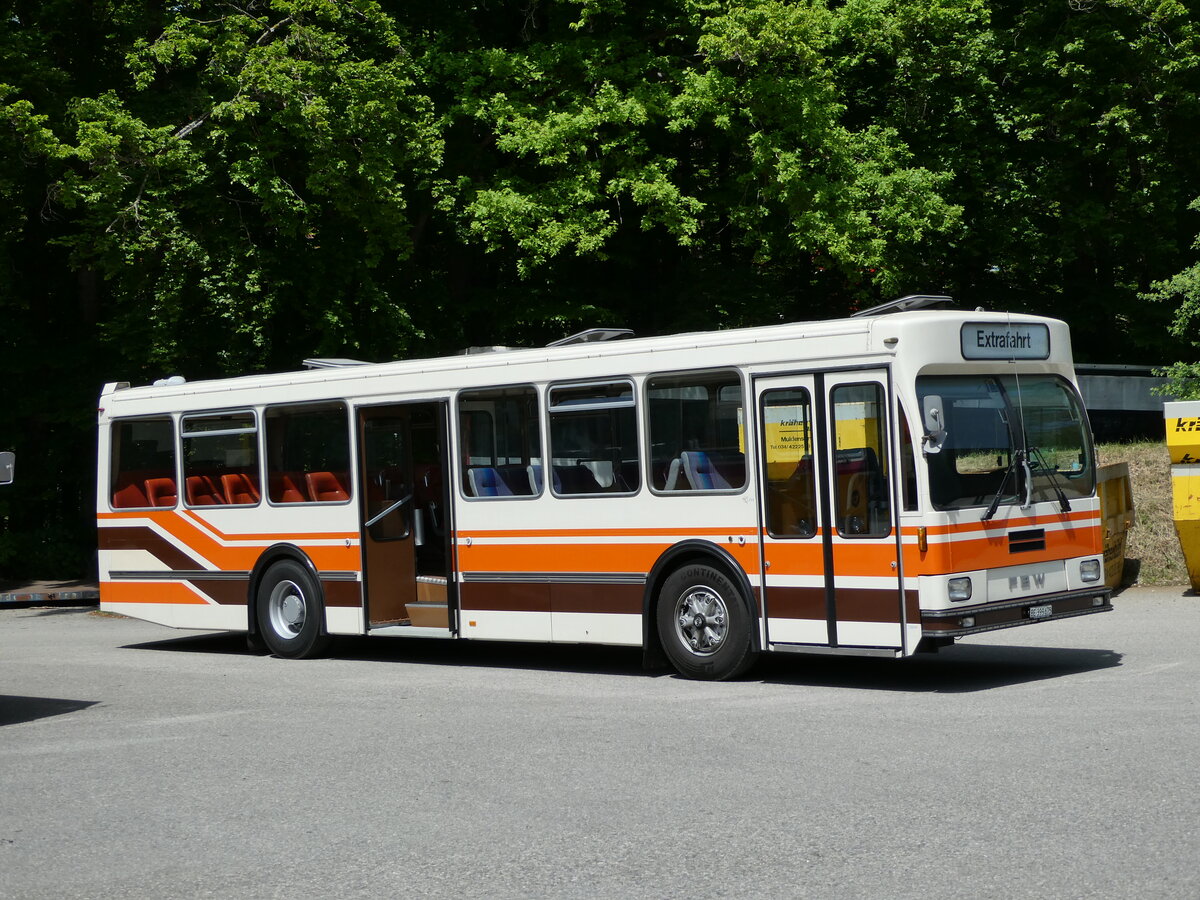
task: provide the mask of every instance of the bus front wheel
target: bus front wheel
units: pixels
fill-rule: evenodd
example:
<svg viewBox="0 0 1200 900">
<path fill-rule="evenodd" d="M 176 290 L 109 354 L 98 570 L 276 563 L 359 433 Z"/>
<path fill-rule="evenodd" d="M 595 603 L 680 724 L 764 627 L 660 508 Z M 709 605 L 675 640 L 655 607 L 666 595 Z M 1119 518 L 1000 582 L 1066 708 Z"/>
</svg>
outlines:
<svg viewBox="0 0 1200 900">
<path fill-rule="evenodd" d="M 258 588 L 256 612 L 259 632 L 270 651 L 277 656 L 288 658 L 309 658 L 320 655 L 327 649 L 330 639 L 322 627 L 323 609 L 317 584 L 308 571 L 297 562 L 285 560 L 276 563 L 267 570 Z"/>
<path fill-rule="evenodd" d="M 666 579 L 660 591 L 656 613 L 659 637 L 665 653 L 678 671 L 689 678 L 719 680 L 732 678 L 745 671 L 755 661 L 750 618 L 742 593 L 730 578 L 716 568 L 702 564 L 691 564 L 679 569 Z"/>
</svg>

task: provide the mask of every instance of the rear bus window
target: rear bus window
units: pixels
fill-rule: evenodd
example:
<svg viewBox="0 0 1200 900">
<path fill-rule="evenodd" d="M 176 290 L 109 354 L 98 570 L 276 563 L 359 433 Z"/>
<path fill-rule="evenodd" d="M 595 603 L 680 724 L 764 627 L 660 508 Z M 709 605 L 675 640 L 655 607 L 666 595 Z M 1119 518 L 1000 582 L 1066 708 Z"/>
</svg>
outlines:
<svg viewBox="0 0 1200 900">
<path fill-rule="evenodd" d="M 189 507 L 242 505 L 254 505 L 260 501 L 261 493 L 259 478 L 256 419 L 252 410 L 208 415 L 185 417 L 182 422 L 185 498 Z"/>
<path fill-rule="evenodd" d="M 531 385 L 490 390 L 460 392 L 458 399 L 458 414 L 460 441 L 462 450 L 462 484 L 464 493 L 470 498 L 509 498 L 541 494 L 544 479 L 537 392 Z"/>
<path fill-rule="evenodd" d="M 719 372 L 651 377 L 646 384 L 650 448 L 651 488 L 657 492 L 681 492 L 738 490 L 744 487 L 746 478 L 741 384 L 736 372 Z"/>
<path fill-rule="evenodd" d="M 313 405 L 270 408 L 264 414 L 266 444 L 268 500 L 274 504 L 333 502 L 347 502 L 351 498 L 348 416 L 345 404 L 339 402 Z"/>
<path fill-rule="evenodd" d="M 556 495 L 585 495 L 635 493 L 640 487 L 640 459 L 638 450 L 634 390 L 632 382 L 618 381 L 554 387 L 549 391 L 552 490 Z"/>
<path fill-rule="evenodd" d="M 114 422 L 112 433 L 111 505 L 113 509 L 164 507 L 173 507 L 177 504 L 176 461 L 173 423 L 169 417 Z"/>
</svg>

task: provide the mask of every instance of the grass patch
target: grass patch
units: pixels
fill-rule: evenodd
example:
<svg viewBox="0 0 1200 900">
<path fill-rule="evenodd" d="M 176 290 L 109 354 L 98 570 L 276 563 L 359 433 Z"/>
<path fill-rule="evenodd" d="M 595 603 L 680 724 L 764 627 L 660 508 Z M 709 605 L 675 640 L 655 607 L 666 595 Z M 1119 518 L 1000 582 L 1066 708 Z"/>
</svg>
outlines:
<svg viewBox="0 0 1200 900">
<path fill-rule="evenodd" d="M 1165 442 L 1148 442 L 1099 444 L 1097 448 L 1098 464 L 1127 463 L 1137 520 L 1128 533 L 1126 551 L 1125 582 L 1152 585 L 1173 585 L 1188 584 L 1188 574 L 1173 522 L 1173 514 L 1169 457 Z"/>
</svg>

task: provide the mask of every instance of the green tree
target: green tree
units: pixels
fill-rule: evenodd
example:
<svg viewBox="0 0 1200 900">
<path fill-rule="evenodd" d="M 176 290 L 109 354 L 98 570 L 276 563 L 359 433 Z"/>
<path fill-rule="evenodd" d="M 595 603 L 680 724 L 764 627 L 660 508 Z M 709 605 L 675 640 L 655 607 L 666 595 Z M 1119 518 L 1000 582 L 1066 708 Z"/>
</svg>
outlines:
<svg viewBox="0 0 1200 900">
<path fill-rule="evenodd" d="M 0 438 L 21 450 L 21 484 L 1 494 L 0 565 L 45 570 L 88 553 L 93 403 L 102 382 L 293 368 L 305 355 L 353 355 L 376 359 L 451 351 L 466 344 L 539 343 L 591 324 L 624 324 L 646 333 L 837 316 L 897 293 L 946 290 L 967 303 L 1059 315 L 1072 323 L 1078 357 L 1103 361 L 1182 358 L 1194 329 L 1191 240 L 1200 228 L 1186 204 L 1200 178 L 1200 60 L 1197 14 L 1180 0 L 1057 0 L 1042 4 L 972 0 L 547 0 L 439 5 L 360 0 L 184 0 L 176 3 L 11 0 L 0 7 L 0 373 L 16 390 L 0 411 Z M 1140 304 L 1145 294 L 1183 300 L 1172 332 L 1170 303 Z"/>
<path fill-rule="evenodd" d="M 944 286 L 970 303 L 1056 315 L 1072 323 L 1077 357 L 1095 361 L 1142 361 L 1175 352 L 1165 309 L 1147 308 L 1138 298 L 1152 282 L 1178 270 L 1178 260 L 1196 227 L 1185 206 L 1200 172 L 1200 149 L 1191 136 L 1200 130 L 1200 36 L 1195 9 L 1174 0 L 1058 0 L 1048 3 L 850 0 L 844 6 L 841 74 L 857 115 L 893 126 L 923 167 L 955 173 L 942 194 L 963 209 L 963 233 L 935 254 L 944 263 Z"/>
<path fill-rule="evenodd" d="M 1192 348 L 1200 348 L 1200 262 L 1195 262 L 1172 277 L 1155 283 L 1151 291 L 1146 292 L 1145 299 L 1175 306 L 1170 331 Z M 1178 361 L 1157 371 L 1168 379 L 1162 393 L 1179 400 L 1200 400 L 1200 362 Z M 1192 209 L 1200 211 L 1200 198 L 1191 204 Z M 1192 249 L 1200 251 L 1200 236 L 1197 237 Z"/>
<path fill-rule="evenodd" d="M 415 337 L 408 310 L 388 300 L 398 261 L 411 254 L 410 200 L 438 163 L 441 145 L 402 30 L 372 2 L 274 2 L 243 3 L 241 7 L 199 2 L 177 6 L 159 36 L 135 41 L 128 55 L 132 88 L 78 99 L 72 106 L 73 134 L 58 151 L 69 165 L 58 185 L 58 202 L 74 215 L 76 231 L 63 239 L 77 264 L 94 266 L 108 281 L 110 309 L 105 319 L 106 336 L 119 337 L 131 366 L 231 372 L 293 364 L 298 354 L 370 347 L 403 354 Z"/>
<path fill-rule="evenodd" d="M 123 48 L 145 27 L 126 9 L 104 12 L 66 0 L 4 3 L 0 8 L 0 221 L 0 379 L 4 386 L 4 403 L 0 405 L 0 445 L 18 452 L 18 481 L 0 492 L 0 574 L 59 576 L 84 573 L 94 552 L 94 412 L 105 351 L 95 337 L 100 317 L 100 288 L 94 269 L 72 265 L 67 249 L 56 243 L 67 224 L 55 200 L 55 185 L 62 172 L 54 126 L 62 124 L 72 98 L 126 79 Z"/>
</svg>

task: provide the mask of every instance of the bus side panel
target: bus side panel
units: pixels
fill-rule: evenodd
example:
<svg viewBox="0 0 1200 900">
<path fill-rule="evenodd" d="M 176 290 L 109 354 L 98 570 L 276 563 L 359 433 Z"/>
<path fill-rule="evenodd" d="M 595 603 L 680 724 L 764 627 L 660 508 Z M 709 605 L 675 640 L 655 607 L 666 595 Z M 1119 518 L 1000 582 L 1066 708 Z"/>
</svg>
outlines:
<svg viewBox="0 0 1200 900">
<path fill-rule="evenodd" d="M 278 510 L 269 510 L 266 516 L 255 510 L 240 509 L 202 516 L 193 510 L 145 510 L 99 514 L 98 545 L 102 609 L 174 627 L 222 630 L 246 630 L 249 626 L 247 604 L 251 573 L 264 550 L 282 543 L 292 544 L 309 557 L 317 569 L 325 598 L 328 633 L 361 634 L 363 629 L 360 563 L 357 533 L 247 530 L 248 526 L 280 526 Z"/>
<path fill-rule="evenodd" d="M 743 494 L 649 498 L 648 492 L 639 497 L 556 497 L 544 495 L 534 500 L 462 503 L 458 509 L 456 549 L 461 587 L 461 635 L 468 638 L 534 640 L 639 646 L 643 637 L 643 603 L 647 576 L 664 553 L 684 540 L 714 543 L 728 551 L 754 582 L 758 573 L 758 553 L 752 506 Z"/>
</svg>

